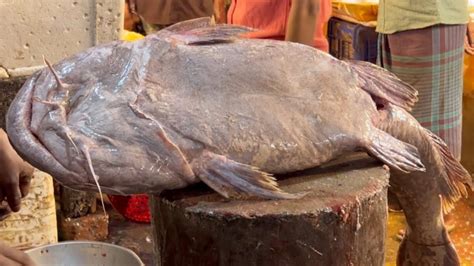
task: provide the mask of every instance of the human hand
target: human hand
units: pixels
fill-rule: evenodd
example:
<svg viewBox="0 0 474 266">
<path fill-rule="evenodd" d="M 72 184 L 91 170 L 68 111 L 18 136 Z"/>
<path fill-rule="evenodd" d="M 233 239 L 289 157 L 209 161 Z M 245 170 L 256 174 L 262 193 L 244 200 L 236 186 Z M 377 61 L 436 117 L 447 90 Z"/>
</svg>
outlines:
<svg viewBox="0 0 474 266">
<path fill-rule="evenodd" d="M 5 132 L 0 129 L 0 206 L 6 200 L 11 211 L 16 212 L 20 210 L 21 202 L 21 198 L 27 195 L 32 175 L 34 170 L 33 167 L 21 159 L 11 145 Z M 7 208 L 3 207 L 2 209 L 3 215 L 0 211 L 0 216 L 4 217 L 8 210 Z"/>
<path fill-rule="evenodd" d="M 20 266 L 18 265 L 27 266 L 34 266 L 35 264 L 29 256 L 25 253 L 21 251 L 8 246 L 0 242 L 0 265 L 5 266 Z"/>
<path fill-rule="evenodd" d="M 474 38 L 474 24 L 473 22 L 469 22 L 467 25 L 467 29 L 465 37 L 464 44 L 465 52 L 471 55 L 474 55 L 474 42 L 473 44 Z"/>
<path fill-rule="evenodd" d="M 465 52 L 471 55 L 474 55 L 474 48 L 473 44 L 470 43 L 469 40 L 468 36 L 466 34 L 464 42 L 464 48 Z"/>
<path fill-rule="evenodd" d="M 286 41 L 295 42 L 307 45 L 312 46 L 314 41 L 314 35 L 317 18 L 320 8 L 320 0 L 299 0 L 294 2 L 293 0 L 288 19 L 285 39 Z"/>
<path fill-rule="evenodd" d="M 226 12 L 225 1 L 223 0 L 214 0 L 213 3 L 213 15 L 216 23 L 218 24 L 222 24 L 227 22 L 227 16 Z"/>
</svg>

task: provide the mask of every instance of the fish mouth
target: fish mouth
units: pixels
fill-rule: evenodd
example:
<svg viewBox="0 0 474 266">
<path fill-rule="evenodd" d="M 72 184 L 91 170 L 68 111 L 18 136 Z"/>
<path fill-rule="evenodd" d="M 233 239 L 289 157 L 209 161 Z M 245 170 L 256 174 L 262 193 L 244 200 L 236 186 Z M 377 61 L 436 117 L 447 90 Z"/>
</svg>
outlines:
<svg viewBox="0 0 474 266">
<path fill-rule="evenodd" d="M 60 164 L 35 135 L 31 132 L 31 125 L 33 98 L 36 82 L 43 71 L 41 69 L 28 79 L 17 94 L 10 106 L 6 118 L 6 130 L 12 145 L 21 157 L 40 170 L 48 173 L 54 177 L 60 183 L 68 187 L 77 188 L 82 186 L 87 180 L 82 176 L 70 171 Z"/>
<path fill-rule="evenodd" d="M 6 129 L 11 143 L 21 157 L 37 168 L 59 178 L 67 176 L 73 177 L 77 177 L 77 175 L 63 167 L 52 155 L 35 135 L 30 130 L 34 89 L 36 82 L 42 72 L 41 70 L 32 75 L 26 82 L 18 93 L 8 109 L 6 120 Z"/>
<path fill-rule="evenodd" d="M 34 96 L 37 85 L 36 84 L 38 80 L 44 72 L 40 69 L 26 81 L 10 105 L 9 109 L 6 116 L 6 129 L 10 142 L 20 156 L 36 168 L 49 174 L 58 182 L 63 186 L 78 190 L 91 191 L 98 191 L 98 187 L 92 183 L 87 171 L 79 173 L 70 170 L 61 164 L 36 135 L 32 132 L 32 111 L 34 100 Z M 121 195 L 129 195 L 129 188 L 118 186 L 109 187 L 101 184 L 100 187 L 101 191 L 108 194 Z"/>
</svg>

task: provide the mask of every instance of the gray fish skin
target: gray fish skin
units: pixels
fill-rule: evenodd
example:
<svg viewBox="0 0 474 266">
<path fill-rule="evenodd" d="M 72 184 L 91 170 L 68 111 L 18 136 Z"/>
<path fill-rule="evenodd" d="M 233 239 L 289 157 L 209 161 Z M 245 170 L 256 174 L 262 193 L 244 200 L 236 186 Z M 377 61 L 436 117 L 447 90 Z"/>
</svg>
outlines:
<svg viewBox="0 0 474 266">
<path fill-rule="evenodd" d="M 310 47 L 293 43 L 268 40 L 233 39 L 232 35 L 248 30 L 232 26 L 203 27 L 193 31 L 196 23 L 186 22 L 132 43 L 116 42 L 90 49 L 35 74 L 24 86 L 9 110 L 7 127 L 14 145 L 24 157 L 37 167 L 52 174 L 65 185 L 78 189 L 94 189 L 96 178 L 104 192 L 115 194 L 152 193 L 179 188 L 203 181 L 225 197 L 252 195 L 268 198 L 293 198 L 279 189 L 271 174 L 287 173 L 314 167 L 349 152 L 357 150 L 365 150 L 393 168 L 404 172 L 424 171 L 416 148 L 394 138 L 376 127 L 379 114 L 369 92 L 379 95 L 384 86 L 369 84 L 370 79 L 364 80 L 351 65 Z M 417 96 L 398 79 L 393 84 L 412 98 Z M 384 74 L 388 82 L 394 78 Z"/>
</svg>

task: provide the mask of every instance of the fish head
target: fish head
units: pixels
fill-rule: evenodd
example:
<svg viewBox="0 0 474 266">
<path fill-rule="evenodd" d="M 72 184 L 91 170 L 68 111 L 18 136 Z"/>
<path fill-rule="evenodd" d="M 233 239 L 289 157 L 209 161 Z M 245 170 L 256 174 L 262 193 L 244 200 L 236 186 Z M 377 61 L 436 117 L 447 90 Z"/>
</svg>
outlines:
<svg viewBox="0 0 474 266">
<path fill-rule="evenodd" d="M 142 147 L 127 147 L 118 141 L 113 140 L 101 131 L 101 126 L 116 129 L 116 134 L 128 134 L 118 130 L 124 121 L 120 117 L 120 112 L 107 112 L 116 103 L 123 103 L 123 97 L 130 97 L 128 88 L 137 84 L 140 72 L 138 63 L 147 55 L 134 52 L 134 47 L 148 44 L 138 41 L 134 43 L 115 42 L 92 48 L 52 65 L 47 62 L 45 67 L 31 76 L 25 83 L 10 106 L 7 116 L 7 131 L 12 144 L 20 155 L 38 169 L 49 173 L 60 183 L 70 188 L 84 190 L 97 190 L 97 179 L 105 172 L 105 176 L 110 176 L 114 173 L 120 174 L 120 170 L 134 168 L 138 161 L 131 158 L 128 160 L 123 156 L 131 154 Z M 101 178 L 100 183 L 102 191 L 112 194 L 131 194 L 147 192 L 154 186 L 146 182 L 138 182 L 132 177 L 127 178 Z M 100 173 L 95 173 L 92 161 L 99 165 Z M 124 146 L 123 150 L 117 152 L 117 146 Z M 130 170 L 130 174 L 138 175 L 141 173 Z M 123 162 L 118 168 L 117 161 Z M 120 108 L 129 108 L 122 104 Z M 164 167 L 161 171 L 167 171 Z M 114 152 L 118 154 L 114 157 Z"/>
</svg>

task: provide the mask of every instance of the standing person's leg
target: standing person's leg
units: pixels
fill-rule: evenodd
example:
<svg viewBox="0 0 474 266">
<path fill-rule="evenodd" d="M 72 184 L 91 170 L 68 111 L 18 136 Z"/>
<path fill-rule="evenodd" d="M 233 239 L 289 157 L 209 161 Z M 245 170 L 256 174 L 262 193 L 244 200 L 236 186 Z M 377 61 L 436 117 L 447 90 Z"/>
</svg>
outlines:
<svg viewBox="0 0 474 266">
<path fill-rule="evenodd" d="M 400 78 L 415 87 L 419 92 L 419 101 L 415 106 L 412 113 L 421 124 L 439 136 L 445 141 L 456 158 L 460 159 L 461 152 L 462 124 L 463 48 L 466 25 L 437 25 L 423 29 L 400 32 L 381 36 L 380 62 L 382 66 L 394 73 Z"/>
</svg>

